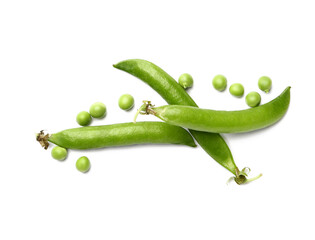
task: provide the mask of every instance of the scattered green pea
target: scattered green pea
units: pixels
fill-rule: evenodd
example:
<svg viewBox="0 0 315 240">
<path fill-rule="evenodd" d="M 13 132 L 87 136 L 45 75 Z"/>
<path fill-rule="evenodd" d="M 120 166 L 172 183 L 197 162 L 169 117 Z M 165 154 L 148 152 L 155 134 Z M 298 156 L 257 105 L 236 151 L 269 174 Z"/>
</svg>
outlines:
<svg viewBox="0 0 315 240">
<path fill-rule="evenodd" d="M 122 110 L 130 110 L 134 105 L 134 98 L 129 94 L 125 94 L 120 97 L 118 102 L 119 106 Z"/>
<path fill-rule="evenodd" d="M 83 156 L 79 158 L 76 162 L 76 167 L 78 171 L 79 169 L 79 171 L 84 173 L 88 171 L 90 168 L 90 163 L 89 159 L 85 156 Z"/>
<path fill-rule="evenodd" d="M 90 114 L 93 118 L 103 118 L 105 116 L 106 112 L 106 107 L 104 103 L 100 102 L 95 102 L 97 103 L 92 104 L 89 110 Z"/>
<path fill-rule="evenodd" d="M 235 83 L 231 85 L 229 89 L 230 93 L 234 96 L 238 97 L 242 97 L 244 93 L 244 88 L 242 84 L 238 83 Z"/>
<path fill-rule="evenodd" d="M 259 78 L 258 83 L 259 89 L 267 93 L 269 92 L 271 88 L 272 82 L 270 78 L 266 76 L 263 76 Z"/>
<path fill-rule="evenodd" d="M 91 116 L 88 112 L 84 111 L 83 111 L 79 113 L 76 118 L 77 123 L 82 126 L 86 126 L 90 124 L 91 122 Z"/>
<path fill-rule="evenodd" d="M 51 152 L 52 157 L 57 160 L 62 161 L 66 159 L 67 155 L 67 150 L 64 148 L 57 146 L 53 148 Z"/>
<path fill-rule="evenodd" d="M 255 107 L 259 105 L 261 100 L 261 98 L 260 94 L 254 91 L 252 92 L 251 92 L 247 94 L 245 99 L 248 106 L 251 107 Z"/>
<path fill-rule="evenodd" d="M 213 78 L 212 83 L 213 86 L 216 90 L 220 91 L 224 91 L 226 89 L 227 85 L 227 80 L 225 76 L 221 75 L 217 75 Z"/>
<path fill-rule="evenodd" d="M 193 83 L 193 79 L 191 75 L 187 73 L 185 73 L 180 76 L 178 81 L 179 83 L 184 89 L 192 87 Z"/>
</svg>

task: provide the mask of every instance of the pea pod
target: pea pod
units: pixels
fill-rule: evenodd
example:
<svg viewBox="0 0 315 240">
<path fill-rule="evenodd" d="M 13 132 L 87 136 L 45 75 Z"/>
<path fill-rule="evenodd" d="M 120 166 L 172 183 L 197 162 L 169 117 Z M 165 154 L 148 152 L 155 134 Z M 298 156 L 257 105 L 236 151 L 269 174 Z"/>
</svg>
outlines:
<svg viewBox="0 0 315 240">
<path fill-rule="evenodd" d="M 122 61 L 112 66 L 134 76 L 146 83 L 162 96 L 161 97 L 170 105 L 184 105 L 197 107 L 197 105 L 187 92 L 167 73 L 162 69 L 156 65 L 148 61 L 139 59 L 131 59 L 129 60 Z M 237 167 L 234 161 L 231 151 L 225 141 L 220 134 L 214 133 L 204 132 L 189 130 L 190 132 L 202 148 L 216 161 L 236 176 L 235 181 L 240 184 L 248 181 Z"/>
<path fill-rule="evenodd" d="M 37 139 L 46 150 L 50 142 L 53 143 L 61 147 L 69 149 L 91 149 L 108 147 L 132 145 L 137 144 L 147 144 L 151 143 L 156 144 L 179 144 L 194 147 L 196 146 L 194 141 L 190 134 L 185 129 L 162 122 L 140 122 L 136 123 L 124 123 L 99 126 L 92 126 L 69 129 L 49 135 L 42 132 L 37 135 Z"/>
<path fill-rule="evenodd" d="M 146 103 L 142 108 L 143 110 L 145 106 L 145 110 L 144 114 L 152 114 L 156 116 L 167 123 L 199 131 L 222 133 L 232 133 L 249 132 L 267 127 L 279 121 L 284 115 L 289 107 L 290 99 L 290 87 L 287 87 L 277 98 L 263 105 L 253 108 L 237 111 L 220 111 L 177 105 L 167 105 L 159 107 L 150 107 L 150 103 Z"/>
</svg>

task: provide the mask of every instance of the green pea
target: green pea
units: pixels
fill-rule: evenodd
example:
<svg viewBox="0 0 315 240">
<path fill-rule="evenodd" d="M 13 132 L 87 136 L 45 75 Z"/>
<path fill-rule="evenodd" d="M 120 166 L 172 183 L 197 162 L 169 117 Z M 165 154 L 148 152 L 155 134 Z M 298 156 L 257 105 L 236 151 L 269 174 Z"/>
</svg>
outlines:
<svg viewBox="0 0 315 240">
<path fill-rule="evenodd" d="M 185 73 L 180 76 L 178 81 L 179 83 L 184 89 L 192 87 L 193 83 L 193 79 L 191 75 L 187 73 Z"/>
<path fill-rule="evenodd" d="M 225 76 L 221 75 L 217 75 L 213 78 L 212 83 L 213 86 L 216 90 L 220 91 L 224 91 L 226 89 L 227 85 L 227 80 Z"/>
<path fill-rule="evenodd" d="M 88 171 L 89 170 L 91 165 L 90 166 L 90 162 L 89 159 L 85 156 L 83 156 L 79 158 L 76 162 L 76 167 L 78 171 L 79 169 L 79 171 L 84 173 Z"/>
<path fill-rule="evenodd" d="M 93 118 L 103 118 L 105 116 L 106 112 L 106 107 L 104 103 L 100 102 L 95 102 L 97 103 L 92 104 L 89 110 L 90 114 Z"/>
<path fill-rule="evenodd" d="M 259 89 L 267 93 L 269 92 L 271 88 L 272 82 L 270 78 L 266 76 L 261 76 L 263 77 L 259 78 L 258 83 Z"/>
<path fill-rule="evenodd" d="M 259 105 L 261 100 L 261 97 L 259 93 L 252 91 L 254 92 L 251 92 L 247 94 L 245 99 L 248 106 L 251 107 L 255 107 Z"/>
<path fill-rule="evenodd" d="M 125 94 L 120 97 L 118 102 L 119 106 L 122 110 L 130 110 L 134 105 L 134 98 L 129 94 Z"/>
<path fill-rule="evenodd" d="M 62 161 L 66 159 L 67 155 L 67 150 L 64 148 L 57 146 L 53 148 L 51 152 L 52 157 L 57 160 Z"/>
<path fill-rule="evenodd" d="M 234 96 L 238 97 L 242 97 L 244 93 L 244 88 L 242 84 L 238 83 L 235 83 L 231 85 L 229 89 L 230 93 Z"/>
<path fill-rule="evenodd" d="M 90 124 L 91 122 L 91 116 L 88 112 L 84 111 L 83 111 L 79 113 L 76 118 L 77 123 L 82 126 L 86 126 Z"/>
</svg>

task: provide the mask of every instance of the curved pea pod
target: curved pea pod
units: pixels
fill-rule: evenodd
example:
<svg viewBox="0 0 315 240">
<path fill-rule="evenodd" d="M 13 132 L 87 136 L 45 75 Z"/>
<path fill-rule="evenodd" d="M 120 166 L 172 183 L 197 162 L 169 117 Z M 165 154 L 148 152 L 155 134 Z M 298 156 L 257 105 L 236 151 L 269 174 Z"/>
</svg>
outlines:
<svg viewBox="0 0 315 240">
<path fill-rule="evenodd" d="M 187 92 L 177 83 L 178 82 L 162 69 L 151 62 L 140 59 L 128 59 L 130 60 L 125 60 L 113 65 L 117 69 L 124 71 L 138 78 L 147 84 L 158 93 L 169 105 L 181 105 L 197 107 L 197 105 Z M 204 150 L 217 162 L 228 170 L 238 178 L 241 171 L 237 167 L 235 163 L 231 152 L 227 144 L 221 135 L 216 133 L 202 132 L 189 129 L 189 131 Z"/>
<path fill-rule="evenodd" d="M 159 107 L 147 107 L 147 113 L 152 114 L 156 116 L 167 123 L 199 131 L 222 133 L 235 133 L 248 132 L 268 127 L 281 119 L 287 111 L 290 103 L 290 87 L 287 87 L 278 97 L 267 103 L 257 107 L 244 110 L 234 111 L 220 111 L 177 105 L 167 105 Z"/>
<path fill-rule="evenodd" d="M 140 144 L 180 144 L 195 147 L 196 145 L 191 135 L 185 129 L 162 122 L 139 122 L 135 123 L 124 123 L 108 125 L 83 127 L 64 130 L 57 133 L 45 135 L 42 131 L 37 135 L 37 139 L 46 150 L 50 142 L 68 149 L 91 149 L 108 147 L 121 146 Z"/>
</svg>

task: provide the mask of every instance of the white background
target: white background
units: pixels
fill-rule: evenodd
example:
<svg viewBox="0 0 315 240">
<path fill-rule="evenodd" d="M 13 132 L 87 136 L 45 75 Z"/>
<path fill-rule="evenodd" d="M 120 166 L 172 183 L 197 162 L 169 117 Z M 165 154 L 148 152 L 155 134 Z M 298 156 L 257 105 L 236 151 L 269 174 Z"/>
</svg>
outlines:
<svg viewBox="0 0 315 240">
<path fill-rule="evenodd" d="M 267 239 L 285 238 L 314 239 L 314 135 L 315 44 L 314 27 L 315 19 L 313 1 L 80 1 L 5 1 L 0 2 L 0 57 L 1 103 L 0 214 L 0 239 L 138 239 Z M 132 76 L 113 68 L 112 64 L 131 58 L 147 59 L 160 66 L 176 79 L 186 71 L 194 77 L 194 86 L 189 92 L 200 107 L 216 109 L 246 109 L 245 98 L 238 99 L 231 96 L 228 91 L 221 93 L 214 90 L 210 83 L 215 74 L 225 74 L 229 84 L 240 81 L 245 87 L 245 92 L 258 91 L 257 81 L 260 76 L 267 75 L 273 79 L 273 89 L 268 95 L 261 92 L 262 104 L 278 96 L 287 86 L 291 86 L 291 104 L 287 114 L 279 123 L 265 130 L 244 134 L 224 135 L 239 168 L 251 167 L 251 177 L 263 172 L 263 178 L 244 186 L 225 183 L 231 174 L 212 159 L 200 147 L 192 148 L 184 146 L 137 146 L 85 151 L 69 151 L 69 157 L 62 163 L 51 158 L 50 149 L 45 152 L 35 140 L 35 133 L 42 129 L 50 133 L 77 126 L 75 118 L 78 111 L 87 110 L 92 103 L 100 100 L 106 104 L 108 113 L 105 119 L 93 121 L 92 125 L 97 125 L 131 121 L 142 100 L 150 99 L 157 105 L 166 104 L 164 100 L 148 86 Z M 130 113 L 120 110 L 117 105 L 119 95 L 129 93 L 135 97 L 136 105 Z M 91 170 L 85 175 L 75 170 L 75 160 L 82 155 L 88 156 L 92 164 Z M 140 116 L 139 120 L 153 120 L 153 117 Z"/>
</svg>

